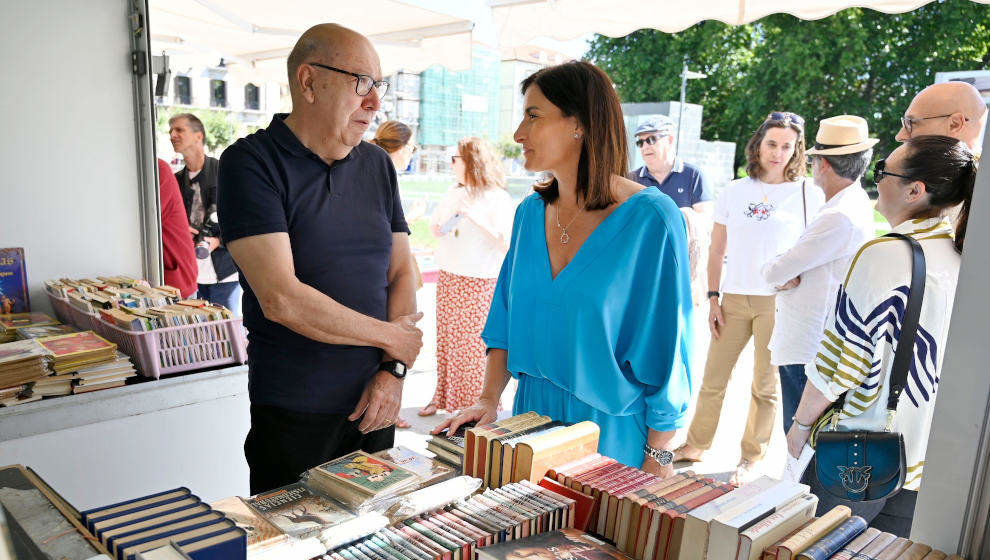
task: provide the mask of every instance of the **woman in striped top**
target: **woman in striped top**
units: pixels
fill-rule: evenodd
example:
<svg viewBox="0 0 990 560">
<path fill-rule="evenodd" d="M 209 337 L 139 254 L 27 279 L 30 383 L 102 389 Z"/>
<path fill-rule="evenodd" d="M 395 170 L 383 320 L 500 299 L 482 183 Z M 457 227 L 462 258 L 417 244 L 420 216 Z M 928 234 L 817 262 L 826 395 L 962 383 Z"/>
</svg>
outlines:
<svg viewBox="0 0 990 560">
<path fill-rule="evenodd" d="M 977 167 L 974 156 L 965 145 L 950 137 L 922 136 L 908 140 L 875 166 L 874 175 L 879 194 L 877 208 L 896 232 L 911 236 L 921 244 L 926 258 L 926 285 L 916 341 L 916 352 L 905 389 L 901 394 L 892 429 L 903 434 L 908 468 L 904 490 L 887 500 L 854 503 L 837 500 L 818 485 L 812 468 L 804 477 L 819 497 L 819 513 L 843 502 L 878 528 L 906 537 L 909 532 L 923 467 L 946 340 Z M 848 391 L 839 422 L 842 429 L 881 430 L 886 426 L 886 406 L 891 369 L 911 279 L 910 248 L 901 240 L 883 237 L 867 242 L 856 255 L 839 290 L 813 367 L 807 367 L 808 382 L 787 438 L 789 453 L 797 458 L 809 437 L 810 427 L 832 402 Z M 960 206 L 954 227 L 948 217 Z"/>
</svg>

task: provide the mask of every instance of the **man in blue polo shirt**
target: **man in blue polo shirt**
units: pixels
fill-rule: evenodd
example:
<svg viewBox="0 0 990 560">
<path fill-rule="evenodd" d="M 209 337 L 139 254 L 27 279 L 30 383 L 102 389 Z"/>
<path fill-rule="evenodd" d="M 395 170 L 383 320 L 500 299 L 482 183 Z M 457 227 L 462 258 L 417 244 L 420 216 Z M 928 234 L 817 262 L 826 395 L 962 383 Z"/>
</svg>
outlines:
<svg viewBox="0 0 990 560">
<path fill-rule="evenodd" d="M 248 357 L 251 428 L 244 445 L 252 494 L 297 481 L 300 472 L 360 448 L 370 453 L 392 446 L 406 367 L 412 365 L 422 345 L 422 333 L 414 324 L 423 315 L 415 312 L 415 284 L 407 227 L 401 206 L 394 167 L 385 151 L 361 140 L 389 84 L 382 81 L 378 55 L 366 37 L 340 26 L 325 24 L 306 30 L 287 58 L 292 113 L 275 115 L 270 126 L 234 143 L 220 159 L 218 212 L 223 240 L 242 274 L 244 321 L 249 333 Z"/>
<path fill-rule="evenodd" d="M 643 158 L 645 165 L 630 172 L 629 178 L 645 186 L 655 187 L 672 198 L 679 208 L 689 208 L 706 215 L 712 215 L 714 203 L 703 174 L 697 167 L 686 163 L 675 155 L 674 141 L 675 127 L 670 117 L 662 115 L 648 119 L 636 129 L 636 144 Z"/>
</svg>

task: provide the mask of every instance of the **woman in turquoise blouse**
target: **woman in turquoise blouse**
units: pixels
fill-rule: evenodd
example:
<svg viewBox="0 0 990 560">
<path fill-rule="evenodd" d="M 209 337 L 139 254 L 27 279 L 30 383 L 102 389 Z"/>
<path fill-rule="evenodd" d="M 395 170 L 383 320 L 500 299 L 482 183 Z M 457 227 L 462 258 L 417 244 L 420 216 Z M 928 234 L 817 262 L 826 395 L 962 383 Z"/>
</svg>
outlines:
<svg viewBox="0 0 990 560">
<path fill-rule="evenodd" d="M 495 420 L 498 401 L 511 375 L 519 380 L 513 409 L 517 413 L 532 410 L 569 423 L 590 419 L 602 427 L 598 452 L 664 477 L 671 474 L 669 443 L 683 422 L 692 395 L 689 369 L 691 303 L 685 225 L 679 209 L 667 195 L 625 179 L 626 137 L 619 102 L 608 76 L 587 62 L 572 62 L 540 70 L 522 82 L 525 115 L 514 137 L 522 145 L 526 170 L 551 172 L 552 177 L 521 203 L 516 212 L 510 247 L 501 269 L 483 336 L 489 350 L 484 391 L 478 403 L 436 427 L 434 433 L 473 420 L 483 423 Z M 660 461 L 643 455 L 651 447 Z"/>
</svg>

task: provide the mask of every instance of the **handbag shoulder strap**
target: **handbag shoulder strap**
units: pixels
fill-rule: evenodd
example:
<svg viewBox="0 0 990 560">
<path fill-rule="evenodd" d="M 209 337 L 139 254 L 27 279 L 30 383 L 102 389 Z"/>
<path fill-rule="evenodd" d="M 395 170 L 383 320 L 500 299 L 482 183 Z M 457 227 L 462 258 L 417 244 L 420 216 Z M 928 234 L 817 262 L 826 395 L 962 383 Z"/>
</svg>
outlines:
<svg viewBox="0 0 990 560">
<path fill-rule="evenodd" d="M 888 233 L 885 237 L 899 238 L 909 243 L 912 253 L 912 277 L 904 315 L 890 376 L 890 388 L 887 406 L 888 410 L 896 410 L 899 397 L 907 382 L 907 376 L 914 358 L 914 350 L 926 283 L 926 262 L 924 253 L 919 243 L 912 237 L 897 233 Z"/>
</svg>

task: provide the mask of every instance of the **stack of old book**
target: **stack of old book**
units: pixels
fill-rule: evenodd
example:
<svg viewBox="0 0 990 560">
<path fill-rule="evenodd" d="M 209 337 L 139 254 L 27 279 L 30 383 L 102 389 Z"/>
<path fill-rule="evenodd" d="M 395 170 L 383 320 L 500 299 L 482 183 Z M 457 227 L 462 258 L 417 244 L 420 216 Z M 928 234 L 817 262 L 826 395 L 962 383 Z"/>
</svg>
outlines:
<svg viewBox="0 0 990 560">
<path fill-rule="evenodd" d="M 86 392 L 122 386 L 128 378 L 135 376 L 136 372 L 129 357 L 117 351 L 116 345 L 102 338 L 92 331 L 84 331 L 37 339 L 37 343 L 51 355 L 53 375 L 35 382 L 34 390 L 46 395 L 60 395 Z"/>
<path fill-rule="evenodd" d="M 51 373 L 49 362 L 50 357 L 46 350 L 33 340 L 23 340 L 15 342 L 0 344 L 0 405 L 9 406 L 39 400 L 42 396 L 32 394 L 30 390 L 31 383 L 43 378 Z"/>
<path fill-rule="evenodd" d="M 58 325 L 37 326 L 21 328 L 17 330 L 17 338 L 21 340 L 41 338 L 76 332 L 80 330 L 72 325 L 66 324 L 56 324 Z"/>
<path fill-rule="evenodd" d="M 134 279 L 126 276 L 112 276 L 93 279 L 62 279 L 45 281 L 46 290 L 53 295 L 66 299 L 81 310 L 94 314 L 96 309 L 120 306 L 133 307 L 150 307 L 175 303 L 182 297 L 176 288 L 169 286 L 151 286 L 147 281 Z"/>
<path fill-rule="evenodd" d="M 182 487 L 81 512 L 81 517 L 87 531 L 117 560 L 132 560 L 138 555 L 171 544 L 194 560 L 204 560 L 212 558 L 244 558 L 246 554 L 246 533 L 221 512 L 212 509 L 186 488 Z"/>
<path fill-rule="evenodd" d="M 551 467 L 596 452 L 600 430 L 596 424 L 587 421 L 568 426 L 532 412 L 528 412 L 493 423 L 467 429 L 465 436 L 463 473 L 483 480 L 484 486 L 492 488 L 511 482 L 526 480 L 537 483 Z"/>
<path fill-rule="evenodd" d="M 455 433 L 451 435 L 446 429 L 439 433 L 431 436 L 431 439 L 427 443 L 427 450 L 431 452 L 440 460 L 448 464 L 459 468 L 463 468 L 464 455 L 465 435 L 467 429 L 474 427 L 474 421 L 461 425 Z"/>
<path fill-rule="evenodd" d="M 525 538 L 484 547 L 477 550 L 477 560 L 517 560 L 527 558 L 537 558 L 541 560 L 558 559 L 619 559 L 626 558 L 616 548 L 577 529 L 566 528 Z M 534 549 L 540 551 L 538 555 L 533 554 Z"/>
<path fill-rule="evenodd" d="M 574 519 L 574 502 L 527 481 L 488 490 L 426 513 L 419 514 L 378 530 L 374 534 L 330 552 L 329 556 L 335 560 L 372 558 L 377 559 L 473 559 L 484 547 L 572 527 Z"/>
<path fill-rule="evenodd" d="M 26 313 L 6 314 L 0 314 L 0 343 L 8 343 L 17 340 L 20 330 L 28 328 L 58 325 L 60 323 L 45 313 L 33 312 Z"/>
<path fill-rule="evenodd" d="M 102 320 L 123 329 L 133 331 L 148 331 L 156 329 L 176 326 L 191 325 L 234 318 L 232 312 L 223 306 L 211 303 L 205 300 L 181 300 L 174 304 L 149 307 L 129 307 L 125 306 L 98 309 L 98 314 Z"/>
</svg>

